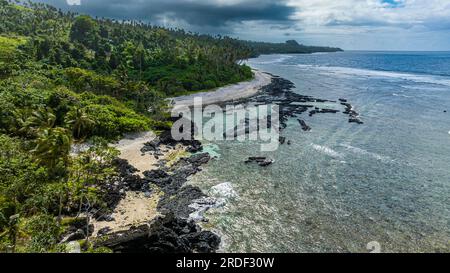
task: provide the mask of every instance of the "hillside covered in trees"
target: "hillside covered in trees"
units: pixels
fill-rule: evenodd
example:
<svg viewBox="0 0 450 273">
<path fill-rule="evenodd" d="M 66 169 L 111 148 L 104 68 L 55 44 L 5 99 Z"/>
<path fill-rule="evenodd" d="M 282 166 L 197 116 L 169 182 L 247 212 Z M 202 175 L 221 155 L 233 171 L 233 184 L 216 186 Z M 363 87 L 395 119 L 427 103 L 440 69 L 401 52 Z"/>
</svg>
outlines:
<svg viewBox="0 0 450 273">
<path fill-rule="evenodd" d="M 241 41 L 242 46 L 251 48 L 251 57 L 256 57 L 263 54 L 307 54 L 319 52 L 338 52 L 343 50 L 339 48 L 328 47 L 310 46 L 303 45 L 294 40 L 289 40 L 284 43 L 271 43 L 263 42 L 245 41 Z"/>
<path fill-rule="evenodd" d="M 0 223 L 0 251 L 33 252 L 63 251 L 59 242 L 66 228 L 74 221 L 69 217 L 77 215 L 87 207 L 108 210 L 104 181 L 113 181 L 118 174 L 113 161 L 118 154 L 116 150 L 107 146 L 108 142 L 130 132 L 167 129 L 171 127 L 167 119 L 165 97 L 204 90 L 252 78 L 251 68 L 238 63 L 249 56 L 250 49 L 229 38 L 213 37 L 154 27 L 138 22 L 120 22 L 63 12 L 50 6 L 31 3 L 21 4 L 0 0 Z M 87 141 L 94 145 L 89 150 L 76 155 L 70 153 L 72 144 Z"/>
</svg>

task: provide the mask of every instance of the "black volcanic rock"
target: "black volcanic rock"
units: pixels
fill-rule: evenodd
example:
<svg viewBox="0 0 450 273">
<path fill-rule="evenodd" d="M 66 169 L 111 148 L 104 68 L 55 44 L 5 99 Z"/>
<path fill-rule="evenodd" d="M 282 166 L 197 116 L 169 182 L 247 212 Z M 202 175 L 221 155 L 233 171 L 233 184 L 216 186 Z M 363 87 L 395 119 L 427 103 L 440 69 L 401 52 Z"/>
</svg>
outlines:
<svg viewBox="0 0 450 273">
<path fill-rule="evenodd" d="M 193 201 L 201 198 L 206 196 L 199 188 L 191 186 L 186 186 L 177 191 L 174 195 L 168 196 L 164 196 L 158 204 L 158 210 L 163 213 L 172 213 L 176 216 L 180 218 L 187 219 L 191 213 L 196 211 L 188 206 L 193 203 Z"/>
<path fill-rule="evenodd" d="M 266 157 L 249 157 L 245 162 L 246 164 L 256 162 L 259 166 L 264 167 L 266 167 L 272 164 L 273 164 L 273 160 Z"/>
<path fill-rule="evenodd" d="M 298 119 L 298 123 L 299 122 L 301 126 L 303 131 L 311 131 L 311 127 L 307 125 L 305 121 L 300 119 Z"/>
<path fill-rule="evenodd" d="M 199 227 L 194 223 L 177 217 L 170 213 L 164 217 L 160 217 L 151 222 L 147 225 L 132 228 L 128 231 L 109 234 L 100 237 L 93 242 L 95 247 L 107 247 L 118 253 L 151 253 L 156 254 L 167 253 L 211 253 L 216 251 L 220 244 L 220 238 L 215 234 L 209 231 L 201 231 Z"/>
</svg>

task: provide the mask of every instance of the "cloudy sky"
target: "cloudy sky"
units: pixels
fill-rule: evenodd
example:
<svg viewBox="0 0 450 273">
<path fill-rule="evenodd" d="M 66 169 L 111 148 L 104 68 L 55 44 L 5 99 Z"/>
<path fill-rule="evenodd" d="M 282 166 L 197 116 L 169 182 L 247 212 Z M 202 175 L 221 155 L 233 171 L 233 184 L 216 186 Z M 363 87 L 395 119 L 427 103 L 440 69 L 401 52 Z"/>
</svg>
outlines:
<svg viewBox="0 0 450 273">
<path fill-rule="evenodd" d="M 450 0 L 40 0 L 61 8 L 102 17 L 121 19 L 136 19 L 159 25 L 170 27 L 178 27 L 197 32 L 215 34 L 220 33 L 243 39 L 267 41 L 283 41 L 294 38 L 304 44 L 337 46 L 349 50 L 450 50 Z"/>
</svg>

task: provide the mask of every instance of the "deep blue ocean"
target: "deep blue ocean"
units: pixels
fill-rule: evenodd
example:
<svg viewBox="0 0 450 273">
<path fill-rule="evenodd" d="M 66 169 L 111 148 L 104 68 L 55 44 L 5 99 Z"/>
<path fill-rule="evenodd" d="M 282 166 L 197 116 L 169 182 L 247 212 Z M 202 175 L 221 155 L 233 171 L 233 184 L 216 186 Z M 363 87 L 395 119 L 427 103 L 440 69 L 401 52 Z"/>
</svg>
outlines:
<svg viewBox="0 0 450 273">
<path fill-rule="evenodd" d="M 241 161 L 259 150 L 259 143 L 223 142 L 206 143 L 207 149 L 219 156 L 202 171 L 190 181 L 207 192 L 214 186 L 225 183 L 233 188 L 237 197 L 228 198 L 226 207 L 212 210 L 207 214 L 210 221 L 206 226 L 221 234 L 223 239 L 222 250 L 234 252 L 368 252 L 368 244 L 378 244 L 383 252 L 401 252 L 450 251 L 450 52 L 341 52 L 309 55 L 266 55 L 248 61 L 249 66 L 286 78 L 296 84 L 295 92 L 329 100 L 347 99 L 361 115 L 364 125 L 350 124 L 344 114 L 302 115 L 303 119 L 313 128 L 308 134 L 300 130 L 296 119 L 291 120 L 283 134 L 293 142 L 291 146 L 283 145 L 275 152 L 260 154 L 275 159 L 276 163 L 267 168 L 245 165 Z"/>
</svg>

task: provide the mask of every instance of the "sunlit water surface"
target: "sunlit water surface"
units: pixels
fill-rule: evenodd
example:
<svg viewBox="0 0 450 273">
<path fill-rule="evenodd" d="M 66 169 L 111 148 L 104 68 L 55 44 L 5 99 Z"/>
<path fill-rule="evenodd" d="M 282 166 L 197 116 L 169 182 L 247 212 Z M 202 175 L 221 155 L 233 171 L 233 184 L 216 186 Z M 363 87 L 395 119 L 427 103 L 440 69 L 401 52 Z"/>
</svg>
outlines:
<svg viewBox="0 0 450 273">
<path fill-rule="evenodd" d="M 207 192 L 211 187 L 226 182 L 230 182 L 239 197 L 229 199 L 225 208 L 211 210 L 207 215 L 210 221 L 205 226 L 214 230 L 223 237 L 222 252 L 368 252 L 367 244 L 374 241 L 379 243 L 383 252 L 397 251 L 419 252 L 430 251 L 450 251 L 450 112 L 450 94 L 450 53 L 397 53 L 375 52 L 346 52 L 341 53 L 302 55 L 271 55 L 249 60 L 251 66 L 283 77 L 294 82 L 298 93 L 331 100 L 347 98 L 361 115 L 365 125 L 349 124 L 347 117 L 342 114 L 319 114 L 310 118 L 304 113 L 302 118 L 313 128 L 311 132 L 303 132 L 295 118 L 288 122 L 288 127 L 282 134 L 293 142 L 291 146 L 283 145 L 275 152 L 259 153 L 260 145 L 256 142 L 223 142 L 205 143 L 207 149 L 219 157 L 204 167 L 204 171 L 192 178 L 190 182 Z M 244 164 L 245 159 L 256 154 L 274 158 L 276 163 L 266 168 Z"/>
</svg>

